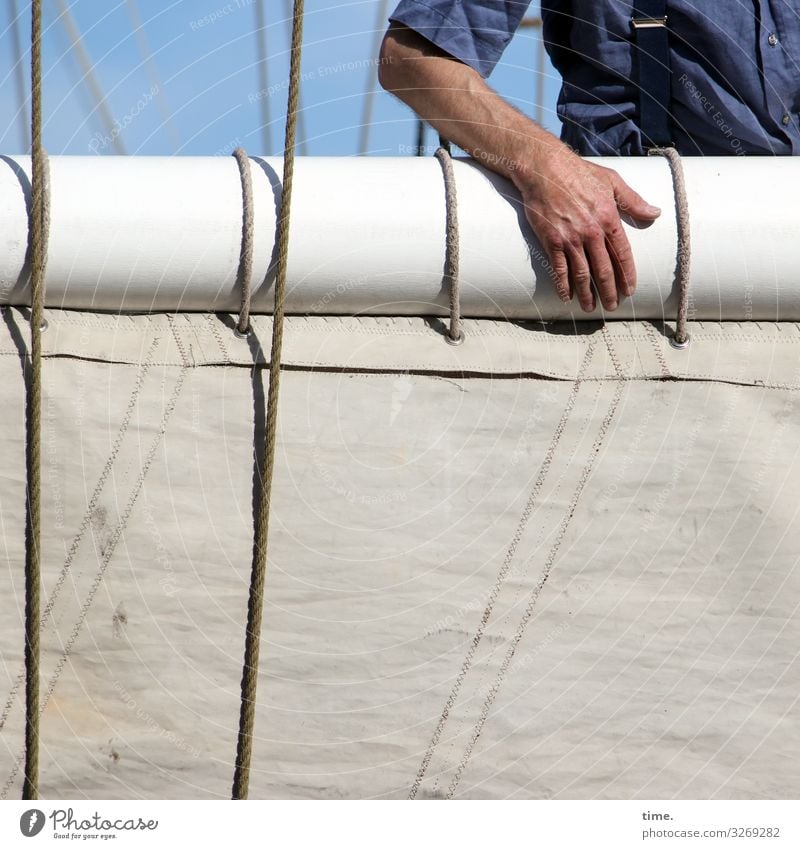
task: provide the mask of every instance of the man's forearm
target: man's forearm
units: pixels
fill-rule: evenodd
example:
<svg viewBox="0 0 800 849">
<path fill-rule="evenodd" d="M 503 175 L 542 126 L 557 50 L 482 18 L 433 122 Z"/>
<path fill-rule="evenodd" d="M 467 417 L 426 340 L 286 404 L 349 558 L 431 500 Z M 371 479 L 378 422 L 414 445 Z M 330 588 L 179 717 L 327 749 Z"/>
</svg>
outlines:
<svg viewBox="0 0 800 849">
<path fill-rule="evenodd" d="M 510 179 L 522 191 L 545 165 L 542 160 L 560 154 L 569 154 L 569 150 L 556 137 L 516 110 L 492 90 L 475 70 L 447 55 L 409 29 L 393 26 L 387 34 L 381 50 L 380 79 L 382 86 L 392 92 L 443 135 L 487 167 Z"/>
<path fill-rule="evenodd" d="M 556 290 L 564 302 L 576 295 L 584 311 L 595 309 L 597 294 L 607 310 L 616 310 L 620 297 L 634 294 L 636 275 L 631 249 L 620 218 L 620 210 L 645 223 L 652 222 L 661 212 L 641 199 L 613 170 L 587 162 L 492 91 L 476 71 L 443 52 L 409 28 L 391 26 L 381 48 L 380 81 L 435 128 L 489 168 L 512 180 L 521 194 L 527 219 L 551 261 Z"/>
</svg>

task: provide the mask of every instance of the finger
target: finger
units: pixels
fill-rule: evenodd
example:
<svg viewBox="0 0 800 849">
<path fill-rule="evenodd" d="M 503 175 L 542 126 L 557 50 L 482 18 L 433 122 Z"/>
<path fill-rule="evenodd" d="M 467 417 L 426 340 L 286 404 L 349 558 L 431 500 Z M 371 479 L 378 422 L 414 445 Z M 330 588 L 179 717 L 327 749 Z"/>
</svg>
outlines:
<svg viewBox="0 0 800 849">
<path fill-rule="evenodd" d="M 571 300 L 572 296 L 569 279 L 569 266 L 564 251 L 558 248 L 552 248 L 548 251 L 553 271 L 556 291 L 561 301 L 567 303 Z"/>
<path fill-rule="evenodd" d="M 661 215 L 661 209 L 647 202 L 615 173 L 612 182 L 616 204 L 619 210 L 626 213 L 635 219 L 646 221 L 653 221 Z"/>
<path fill-rule="evenodd" d="M 580 248 L 572 248 L 567 255 L 570 270 L 569 277 L 573 292 L 576 296 L 583 311 L 590 312 L 596 308 L 596 298 L 592 288 L 591 270 L 584 250 Z"/>
<path fill-rule="evenodd" d="M 607 252 L 615 272 L 616 287 L 621 294 L 629 297 L 635 292 L 637 281 L 637 276 L 633 252 L 621 221 L 607 232 L 606 237 Z"/>
<path fill-rule="evenodd" d="M 615 270 L 607 248 L 606 240 L 601 233 L 600 235 L 587 241 L 586 246 L 586 254 L 588 258 L 594 285 L 604 309 L 612 311 L 617 308 L 619 300 Z"/>
</svg>

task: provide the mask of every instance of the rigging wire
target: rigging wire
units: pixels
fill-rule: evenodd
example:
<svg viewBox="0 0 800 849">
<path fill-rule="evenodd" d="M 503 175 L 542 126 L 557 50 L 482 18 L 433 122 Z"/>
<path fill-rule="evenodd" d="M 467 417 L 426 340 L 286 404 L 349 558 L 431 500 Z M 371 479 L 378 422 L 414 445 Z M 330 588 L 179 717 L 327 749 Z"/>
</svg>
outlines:
<svg viewBox="0 0 800 849">
<path fill-rule="evenodd" d="M 271 155 L 271 137 L 269 99 L 266 95 L 268 91 L 268 61 L 266 17 L 264 6 L 264 0 L 255 0 L 254 6 L 255 20 L 255 34 L 257 45 L 257 58 L 260 95 L 259 99 L 261 127 L 261 143 L 263 155 Z"/>
<path fill-rule="evenodd" d="M 415 149 L 415 156 L 421 156 L 425 155 L 426 122 L 422 119 L 418 119 L 417 124 L 417 137 Z"/>
<path fill-rule="evenodd" d="M 544 115 L 545 83 L 547 74 L 546 63 L 547 56 L 543 36 L 540 35 L 538 51 L 538 61 L 536 91 L 536 118 L 537 122 L 541 127 L 544 123 Z"/>
<path fill-rule="evenodd" d="M 98 111 L 117 154 L 126 155 L 124 144 L 119 134 L 114 132 L 114 120 L 104 95 L 94 72 L 92 63 L 83 43 L 82 37 L 71 12 L 71 7 L 67 6 L 64 0 L 56 0 L 60 19 L 64 27 L 72 48 L 83 73 L 83 77 L 96 103 L 94 111 Z"/>
<path fill-rule="evenodd" d="M 27 104 L 27 94 L 25 82 L 25 71 L 23 61 L 22 40 L 20 30 L 21 17 L 16 0 L 7 0 L 12 33 L 14 60 L 14 70 L 19 106 L 19 111 L 22 115 L 21 131 L 23 150 L 28 151 L 31 145 L 30 132 Z"/>
<path fill-rule="evenodd" d="M 365 93 L 360 130 L 360 137 L 358 149 L 360 155 L 366 155 L 368 151 L 369 139 L 373 116 L 374 102 L 378 86 L 378 67 L 377 60 L 385 26 L 384 22 L 388 17 L 388 0 L 381 0 L 378 6 L 375 27 L 375 36 L 370 57 L 374 60 L 370 66 L 368 88 Z"/>
<path fill-rule="evenodd" d="M 139 50 L 143 60 L 151 87 L 156 93 L 154 98 L 162 121 L 162 125 L 169 139 L 173 152 L 177 151 L 180 147 L 180 138 L 168 103 L 156 60 L 149 45 L 145 29 L 136 0 L 125 0 Z"/>
<path fill-rule="evenodd" d="M 540 31 L 539 41 L 537 53 L 536 84 L 536 122 L 543 126 L 544 118 L 544 106 L 546 71 L 546 53 L 542 31 L 542 17 L 529 17 L 522 20 L 520 24 L 520 29 L 536 29 Z"/>
</svg>

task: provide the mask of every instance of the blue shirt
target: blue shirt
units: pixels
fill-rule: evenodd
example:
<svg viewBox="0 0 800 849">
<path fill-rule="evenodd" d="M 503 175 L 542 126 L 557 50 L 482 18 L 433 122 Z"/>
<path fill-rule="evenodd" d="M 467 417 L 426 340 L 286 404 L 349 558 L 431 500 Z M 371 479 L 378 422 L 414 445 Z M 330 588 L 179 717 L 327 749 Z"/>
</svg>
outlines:
<svg viewBox="0 0 800 849">
<path fill-rule="evenodd" d="M 689 155 L 800 154 L 800 4 L 795 0 L 716 0 L 702 4 L 678 0 L 667 4 L 671 74 L 671 127 L 673 140 L 681 153 Z M 638 123 L 639 103 L 635 38 L 631 24 L 632 3 L 615 0 L 542 0 L 543 40 L 552 61 L 564 80 L 557 105 L 563 140 L 584 155 L 638 155 L 645 152 Z M 491 73 L 527 10 L 529 0 L 401 0 L 389 19 L 408 26 L 485 77 Z"/>
</svg>

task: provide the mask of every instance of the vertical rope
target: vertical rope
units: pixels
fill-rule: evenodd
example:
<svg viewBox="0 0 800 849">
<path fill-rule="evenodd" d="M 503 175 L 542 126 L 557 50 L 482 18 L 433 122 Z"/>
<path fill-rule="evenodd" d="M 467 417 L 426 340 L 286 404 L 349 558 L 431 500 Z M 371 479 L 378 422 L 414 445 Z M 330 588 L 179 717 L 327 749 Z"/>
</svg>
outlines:
<svg viewBox="0 0 800 849">
<path fill-rule="evenodd" d="M 41 523 L 41 341 L 44 301 L 44 282 L 49 224 L 49 188 L 47 156 L 42 145 L 41 40 L 41 0 L 32 0 L 32 17 L 31 87 L 32 91 L 32 177 L 29 246 L 31 258 L 31 358 L 26 405 L 26 548 L 25 571 L 25 657 L 26 679 L 25 764 L 23 799 L 37 799 L 39 770 L 40 636 L 40 598 L 41 576 L 40 553 Z"/>
<path fill-rule="evenodd" d="M 445 281 L 449 291 L 450 301 L 450 325 L 445 340 L 453 345 L 460 345 L 465 339 L 461 324 L 460 305 L 460 271 L 459 266 L 460 246 L 456 184 L 449 142 L 440 136 L 440 145 L 434 154 L 442 168 L 445 186 L 446 210 L 446 226 Z"/>
<path fill-rule="evenodd" d="M 688 347 L 690 338 L 687 328 L 691 254 L 691 237 L 688 199 L 681 157 L 675 147 L 651 148 L 647 154 L 664 156 L 668 161 L 671 172 L 675 198 L 677 225 L 677 267 L 676 274 L 678 285 L 678 311 L 675 330 L 670 342 L 675 347 L 681 349 Z"/>
<path fill-rule="evenodd" d="M 308 155 L 308 146 L 307 142 L 308 136 L 305 124 L 305 117 L 300 98 L 302 95 L 298 91 L 298 106 L 296 136 L 296 145 L 299 151 L 300 155 L 304 156 Z M 292 37 L 294 36 L 294 16 L 297 11 L 296 0 L 295 0 L 294 13 L 292 13 L 292 0 L 284 0 L 284 5 L 287 23 Z M 291 23 L 288 22 L 291 16 Z"/>
<path fill-rule="evenodd" d="M 241 687 L 240 718 L 235 771 L 232 790 L 232 799 L 246 799 L 248 795 L 252 753 L 265 580 L 271 493 L 277 432 L 277 413 L 281 368 L 280 364 L 282 347 L 290 214 L 299 93 L 304 0 L 294 0 L 289 89 L 285 135 L 281 208 L 278 229 L 278 251 L 265 435 L 265 469 L 258 500 L 255 529 L 244 660 Z"/>
</svg>

